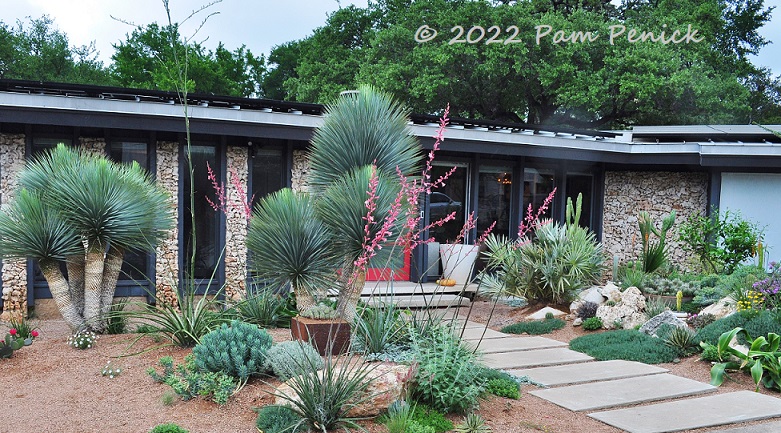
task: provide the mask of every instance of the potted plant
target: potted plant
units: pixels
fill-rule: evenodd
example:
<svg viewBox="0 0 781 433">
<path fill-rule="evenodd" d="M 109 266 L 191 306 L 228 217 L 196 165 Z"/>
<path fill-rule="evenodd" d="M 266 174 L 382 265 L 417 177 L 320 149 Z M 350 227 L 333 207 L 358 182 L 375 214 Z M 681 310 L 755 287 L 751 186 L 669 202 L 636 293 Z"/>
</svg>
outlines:
<svg viewBox="0 0 781 433">
<path fill-rule="evenodd" d="M 293 335 L 298 338 L 313 339 L 321 353 L 326 349 L 317 340 L 319 334 L 337 352 L 346 349 L 339 341 L 350 341 L 343 336 L 356 316 L 356 309 L 365 281 L 367 267 L 400 255 L 388 239 L 391 234 L 396 238 L 403 230 L 401 217 L 409 204 L 401 195 L 403 179 L 418 169 L 421 161 L 421 151 L 414 137 L 409 133 L 407 113 L 386 94 L 363 86 L 360 91 L 346 93 L 328 108 L 323 125 L 315 132 L 310 153 L 309 191 L 305 193 L 284 189 L 262 199 L 254 210 L 248 233 L 247 245 L 258 276 L 281 286 L 289 284 L 296 295 L 299 315 L 291 324 Z"/>
<path fill-rule="evenodd" d="M 473 267 L 479 253 L 479 246 L 461 243 L 447 243 L 440 245 L 440 259 L 442 263 L 442 280 L 454 280 L 455 284 L 466 285 L 471 282 Z"/>
</svg>

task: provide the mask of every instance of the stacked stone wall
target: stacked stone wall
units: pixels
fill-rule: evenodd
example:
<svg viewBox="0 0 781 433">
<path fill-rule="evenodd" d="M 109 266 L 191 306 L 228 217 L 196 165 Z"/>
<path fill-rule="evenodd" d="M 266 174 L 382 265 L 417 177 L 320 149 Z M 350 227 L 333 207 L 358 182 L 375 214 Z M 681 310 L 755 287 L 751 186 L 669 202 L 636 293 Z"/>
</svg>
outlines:
<svg viewBox="0 0 781 433">
<path fill-rule="evenodd" d="M 293 150 L 293 163 L 291 173 L 291 180 L 292 190 L 298 192 L 308 192 L 309 188 L 308 180 L 309 166 L 309 160 L 308 153 L 303 150 Z"/>
<path fill-rule="evenodd" d="M 25 162 L 25 136 L 21 134 L 0 134 L 0 208 L 8 203 L 13 197 L 17 188 L 17 176 L 24 166 Z M 3 312 L 0 319 L 7 320 L 13 317 L 27 316 L 27 271 L 26 260 L 4 260 L 2 264 L 2 285 Z"/>
<path fill-rule="evenodd" d="M 79 140 L 81 148 L 90 153 L 94 154 L 98 156 L 105 156 L 106 142 L 104 138 L 80 137 Z"/>
<path fill-rule="evenodd" d="M 656 227 L 660 227 L 662 219 L 672 210 L 676 211 L 676 221 L 667 238 L 671 263 L 685 270 L 691 267 L 691 257 L 681 247 L 678 237 L 678 228 L 689 216 L 706 211 L 708 191 L 708 176 L 704 173 L 652 172 L 606 172 L 603 220 L 603 245 L 610 258 L 618 257 L 621 263 L 636 259 L 640 256 L 642 245 L 638 224 L 638 216 L 640 211 L 648 211 Z"/>
<path fill-rule="evenodd" d="M 156 288 L 158 298 L 164 302 L 173 303 L 176 299 L 176 292 L 179 282 L 178 277 L 179 267 L 178 222 L 177 199 L 179 188 L 179 144 L 175 142 L 158 142 L 156 147 L 157 167 L 156 175 L 158 184 L 169 193 L 170 210 L 174 219 L 173 227 L 159 244 L 156 250 L 156 264 L 155 268 Z"/>
<path fill-rule="evenodd" d="M 248 188 L 248 150 L 244 147 L 229 146 L 226 150 L 228 173 L 225 189 L 226 201 L 225 211 L 226 215 L 225 256 L 225 294 L 228 299 L 240 299 L 244 294 L 246 289 L 247 267 L 247 252 L 246 243 L 248 224 L 248 216 L 245 208 L 248 198 L 247 192 Z"/>
</svg>

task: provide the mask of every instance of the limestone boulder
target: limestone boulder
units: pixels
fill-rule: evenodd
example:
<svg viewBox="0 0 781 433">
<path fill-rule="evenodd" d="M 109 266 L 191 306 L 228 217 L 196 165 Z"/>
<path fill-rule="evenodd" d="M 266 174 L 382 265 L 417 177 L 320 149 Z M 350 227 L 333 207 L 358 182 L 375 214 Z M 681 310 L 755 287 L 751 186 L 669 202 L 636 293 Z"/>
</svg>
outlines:
<svg viewBox="0 0 781 433">
<path fill-rule="evenodd" d="M 640 329 L 640 332 L 642 332 L 652 336 L 658 336 L 658 330 L 665 325 L 686 328 L 687 324 L 672 312 L 668 310 L 648 320 Z"/>
<path fill-rule="evenodd" d="M 619 300 L 615 301 L 615 305 L 601 305 L 597 310 L 596 316 L 600 318 L 605 329 L 613 329 L 617 327 L 625 329 L 631 329 L 643 324 L 646 318 L 643 312 L 645 308 L 645 299 L 640 290 L 635 287 L 631 287 L 622 292 L 619 291 L 617 295 Z M 611 294 L 611 296 L 616 296 L 616 294 Z"/>
<path fill-rule="evenodd" d="M 713 315 L 715 319 L 719 319 L 727 316 L 736 312 L 737 311 L 736 302 L 732 297 L 726 297 L 706 307 L 698 315 L 709 314 Z"/>
<path fill-rule="evenodd" d="M 566 316 L 566 313 L 551 307 L 545 307 L 527 316 L 528 319 L 533 320 L 540 320 L 545 319 L 547 314 L 550 313 L 555 317 L 559 317 Z"/>
<path fill-rule="evenodd" d="M 590 287 L 591 288 L 581 291 L 578 296 L 570 305 L 570 313 L 574 314 L 581 305 L 586 302 L 592 302 L 598 305 L 600 305 L 605 302 L 606 298 L 601 293 L 601 288 L 597 286 Z"/>
<path fill-rule="evenodd" d="M 621 300 L 622 293 L 619 287 L 612 283 L 613 282 L 609 282 L 601 288 L 600 292 L 603 297 L 610 301 L 617 302 Z"/>
<path fill-rule="evenodd" d="M 393 401 L 400 400 L 408 382 L 414 375 L 413 367 L 400 364 L 385 363 L 370 367 L 371 371 L 366 378 L 370 382 L 368 388 L 355 399 L 360 402 L 350 409 L 347 414 L 348 417 L 374 417 L 384 412 Z M 298 395 L 289 384 L 290 380 L 276 388 L 276 395 L 284 394 L 294 400 L 298 400 Z M 289 400 L 276 396 L 275 404 L 283 405 L 290 404 Z M 323 370 L 318 373 L 323 378 Z"/>
</svg>

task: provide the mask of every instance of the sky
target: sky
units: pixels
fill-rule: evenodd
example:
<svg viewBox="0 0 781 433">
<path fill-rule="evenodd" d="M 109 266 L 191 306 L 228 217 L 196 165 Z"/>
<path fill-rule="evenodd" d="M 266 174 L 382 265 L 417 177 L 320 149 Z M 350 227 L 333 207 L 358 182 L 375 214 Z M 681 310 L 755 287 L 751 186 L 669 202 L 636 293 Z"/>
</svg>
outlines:
<svg viewBox="0 0 781 433">
<path fill-rule="evenodd" d="M 221 40 L 227 49 L 232 50 L 244 44 L 255 54 L 268 54 L 273 46 L 307 37 L 316 28 L 325 24 L 328 13 L 350 4 L 365 8 L 368 0 L 224 0 L 206 10 L 219 13 L 209 18 L 196 39 L 212 50 Z M 165 15 L 161 0 L 0 0 L 0 21 L 15 25 L 17 20 L 26 21 L 26 17 L 38 18 L 45 13 L 54 18 L 56 26 L 67 34 L 72 45 L 81 46 L 94 41 L 104 63 L 109 63 L 113 50 L 112 45 L 126 39 L 126 34 L 132 32 L 133 26 L 113 20 L 112 16 L 141 25 L 165 21 Z M 762 35 L 772 43 L 760 50 L 760 56 L 751 60 L 757 65 L 769 67 L 775 75 L 781 75 L 781 0 L 765 0 L 765 6 L 777 6 L 771 22 L 762 28 Z M 192 10 L 206 4 L 201 0 L 170 0 L 173 21 L 178 22 L 185 18 Z M 183 34 L 190 34 L 200 22 L 199 18 L 183 26 Z M 206 17 L 202 12 L 198 17 Z"/>
</svg>

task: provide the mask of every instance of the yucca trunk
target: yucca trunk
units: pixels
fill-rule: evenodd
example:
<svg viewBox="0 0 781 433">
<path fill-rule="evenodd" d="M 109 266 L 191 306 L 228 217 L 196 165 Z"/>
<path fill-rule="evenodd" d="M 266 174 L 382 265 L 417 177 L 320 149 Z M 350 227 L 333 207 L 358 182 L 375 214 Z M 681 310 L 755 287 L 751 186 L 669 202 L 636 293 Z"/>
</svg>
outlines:
<svg viewBox="0 0 781 433">
<path fill-rule="evenodd" d="M 95 322 L 102 330 L 106 323 L 106 319 L 107 315 L 110 311 L 116 289 L 117 281 L 120 273 L 124 258 L 124 249 L 112 245 L 107 252 L 105 262 L 103 276 L 101 281 L 100 292 L 101 299 L 100 300 L 100 320 Z"/>
<path fill-rule="evenodd" d="M 297 309 L 300 313 L 308 310 L 317 305 L 316 299 L 309 291 L 302 288 L 294 288 L 293 290 L 295 294 L 296 304 Z"/>
<path fill-rule="evenodd" d="M 101 243 L 96 241 L 89 244 L 85 259 L 85 264 L 84 317 L 93 329 L 99 330 L 100 326 L 96 325 L 100 322 L 101 304 L 101 286 L 105 265 L 105 246 Z"/>
<path fill-rule="evenodd" d="M 70 296 L 70 288 L 68 283 L 61 271 L 59 265 L 56 261 L 48 260 L 43 260 L 38 263 L 42 273 L 46 279 L 51 293 L 58 308 L 64 319 L 73 331 L 82 328 L 85 323 L 83 316 L 77 310 Z"/>
<path fill-rule="evenodd" d="M 70 299 L 79 315 L 83 316 L 84 308 L 84 295 L 85 261 L 85 256 L 83 253 L 71 256 L 69 256 L 66 260 L 69 287 Z"/>
<path fill-rule="evenodd" d="M 357 315 L 356 308 L 360 299 L 365 284 L 366 274 L 366 270 L 362 271 L 357 271 L 352 281 L 347 283 L 343 289 L 339 294 L 337 306 L 337 312 L 340 317 L 352 324 Z"/>
</svg>

